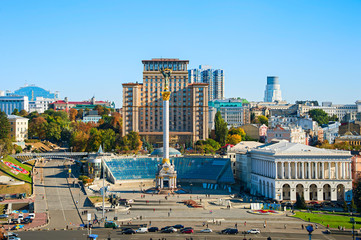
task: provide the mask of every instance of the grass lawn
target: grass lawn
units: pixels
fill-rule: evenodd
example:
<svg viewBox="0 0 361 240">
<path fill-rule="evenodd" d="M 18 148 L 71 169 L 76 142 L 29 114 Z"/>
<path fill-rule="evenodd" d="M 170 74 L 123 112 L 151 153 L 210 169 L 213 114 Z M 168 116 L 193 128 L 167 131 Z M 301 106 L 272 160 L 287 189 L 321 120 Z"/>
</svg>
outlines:
<svg viewBox="0 0 361 240">
<path fill-rule="evenodd" d="M 24 183 L 26 184 L 18 185 L 0 185 L 0 193 L 3 194 L 9 194 L 26 193 L 28 197 L 32 192 L 32 185 L 29 183 Z"/>
<path fill-rule="evenodd" d="M 345 216 L 330 214 L 313 213 L 299 212 L 295 212 L 295 213 L 294 217 L 302 219 L 306 221 L 310 218 L 310 222 L 318 223 L 327 226 L 328 223 L 331 229 L 332 228 L 338 228 L 338 226 L 342 226 L 348 229 L 352 229 L 352 223 L 350 223 L 350 218 L 353 216 Z M 361 228 L 361 218 L 359 217 L 354 217 L 356 222 L 355 227 L 357 229 Z"/>
<path fill-rule="evenodd" d="M 20 162 L 13 158 L 9 156 L 6 156 L 0 164 L 0 170 L 1 170 L 10 176 L 18 180 L 24 181 L 30 183 L 32 183 L 32 178 L 30 175 L 30 174 L 32 170 L 32 166 L 25 164 L 20 163 Z M 10 162 L 17 165 L 21 167 L 29 172 L 29 174 L 24 174 L 19 172 L 18 174 L 13 173 L 11 170 L 16 171 L 4 164 L 6 163 L 2 162 L 4 161 Z"/>
</svg>

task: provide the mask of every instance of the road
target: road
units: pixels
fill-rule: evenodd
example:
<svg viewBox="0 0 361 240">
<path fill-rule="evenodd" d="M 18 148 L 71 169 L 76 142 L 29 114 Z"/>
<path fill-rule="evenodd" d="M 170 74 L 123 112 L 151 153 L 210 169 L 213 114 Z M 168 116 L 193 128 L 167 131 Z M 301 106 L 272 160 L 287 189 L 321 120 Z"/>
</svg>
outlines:
<svg viewBox="0 0 361 240">
<path fill-rule="evenodd" d="M 130 239 L 134 240 L 135 239 L 143 240 L 144 239 L 160 239 L 164 238 L 173 240 L 180 239 L 189 239 L 192 237 L 193 240 L 203 240 L 205 239 L 210 240 L 233 239 L 243 239 L 243 234 L 233 235 L 222 235 L 218 233 L 204 234 L 206 233 L 195 233 L 191 235 L 187 235 L 176 233 L 171 234 L 149 233 L 145 234 L 125 235 L 121 235 L 120 230 L 108 230 L 105 229 L 101 230 L 94 230 L 92 233 L 98 234 L 99 236 L 98 240 L 108 239 L 109 235 L 111 240 L 125 239 L 124 240 Z M 73 240 L 85 240 L 88 233 L 84 230 L 78 230 L 76 231 L 49 231 L 24 232 L 18 233 L 22 240 L 31 240 L 35 239 L 40 240 L 49 240 L 47 239 L 58 240 L 70 239 Z M 303 240 L 308 239 L 307 233 L 294 233 L 281 232 L 277 233 L 262 233 L 258 235 L 247 235 L 246 237 L 247 239 L 251 238 L 255 240 L 260 239 L 266 240 L 270 235 L 273 240 Z M 312 238 L 314 240 L 339 240 L 352 239 L 352 237 L 348 235 L 324 235 L 319 233 L 313 235 Z"/>
<path fill-rule="evenodd" d="M 72 227 L 75 223 L 78 225 L 82 223 L 77 211 L 66 179 L 67 173 L 66 169 L 64 165 L 64 161 L 57 161 L 51 160 L 44 166 L 43 171 L 45 194 L 45 198 L 50 219 L 50 224 L 45 228 L 53 229 L 66 228 L 66 226 Z"/>
</svg>

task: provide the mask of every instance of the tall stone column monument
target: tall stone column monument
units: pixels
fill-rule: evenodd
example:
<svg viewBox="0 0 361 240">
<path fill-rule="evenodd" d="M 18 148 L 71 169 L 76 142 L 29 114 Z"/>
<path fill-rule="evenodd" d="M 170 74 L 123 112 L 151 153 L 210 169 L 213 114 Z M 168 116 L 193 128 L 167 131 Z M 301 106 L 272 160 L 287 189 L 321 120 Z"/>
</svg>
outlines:
<svg viewBox="0 0 361 240">
<path fill-rule="evenodd" d="M 156 185 L 157 189 L 161 192 L 163 190 L 168 190 L 172 191 L 177 188 L 177 173 L 174 168 L 174 165 L 170 163 L 169 156 L 169 101 L 171 93 L 169 90 L 169 81 L 172 70 L 167 68 L 160 71 L 165 79 L 164 86 L 162 93 L 163 105 L 163 160 L 161 165 L 159 165 L 158 170 L 156 177 Z"/>
</svg>

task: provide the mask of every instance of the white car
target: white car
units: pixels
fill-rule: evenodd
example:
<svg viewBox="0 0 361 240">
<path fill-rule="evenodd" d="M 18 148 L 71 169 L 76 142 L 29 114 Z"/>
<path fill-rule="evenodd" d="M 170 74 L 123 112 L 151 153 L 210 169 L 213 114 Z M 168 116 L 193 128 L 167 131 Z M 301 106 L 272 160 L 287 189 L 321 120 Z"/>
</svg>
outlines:
<svg viewBox="0 0 361 240">
<path fill-rule="evenodd" d="M 33 219 L 31 220 L 35 219 L 35 213 L 29 213 L 28 218 Z"/>
<path fill-rule="evenodd" d="M 148 229 L 146 228 L 140 228 L 136 230 L 136 233 L 148 233 Z"/>
<path fill-rule="evenodd" d="M 251 229 L 246 232 L 249 234 L 260 234 L 260 230 L 258 229 Z"/>
<path fill-rule="evenodd" d="M 213 232 L 212 229 L 208 228 L 202 230 L 199 232 L 204 233 L 212 233 Z"/>
<path fill-rule="evenodd" d="M 18 217 L 18 219 L 23 220 L 24 219 L 24 215 L 23 214 L 19 214 Z"/>
</svg>

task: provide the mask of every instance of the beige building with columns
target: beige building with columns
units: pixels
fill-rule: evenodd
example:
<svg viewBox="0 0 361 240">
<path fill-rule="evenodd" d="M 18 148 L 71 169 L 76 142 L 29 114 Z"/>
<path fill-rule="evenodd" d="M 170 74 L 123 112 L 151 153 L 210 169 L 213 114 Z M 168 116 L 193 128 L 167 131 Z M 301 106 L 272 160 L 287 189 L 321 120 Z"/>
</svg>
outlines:
<svg viewBox="0 0 361 240">
<path fill-rule="evenodd" d="M 164 79 L 159 69 L 166 68 L 172 69 L 172 72 L 169 83 L 169 91 L 171 92 L 169 104 L 169 109 L 170 123 L 169 127 L 170 133 L 170 145 L 180 144 L 184 144 L 188 142 L 195 142 L 200 139 L 206 139 L 208 136 L 208 84 L 202 83 L 190 83 L 188 80 L 188 73 L 187 68 L 189 61 L 176 59 L 161 59 L 143 60 L 143 83 L 123 83 L 123 106 L 122 110 L 123 118 L 123 135 L 133 131 L 139 132 L 140 136 L 149 142 L 162 147 L 163 128 L 163 106 L 161 93 L 164 86 Z"/>
<path fill-rule="evenodd" d="M 347 151 L 333 150 L 316 148 L 301 144 L 283 141 L 269 145 L 265 145 L 251 151 L 251 168 L 252 194 L 263 196 L 281 201 L 285 200 L 296 201 L 297 195 L 303 196 L 306 201 L 351 201 L 352 195 L 351 153 Z"/>
</svg>

